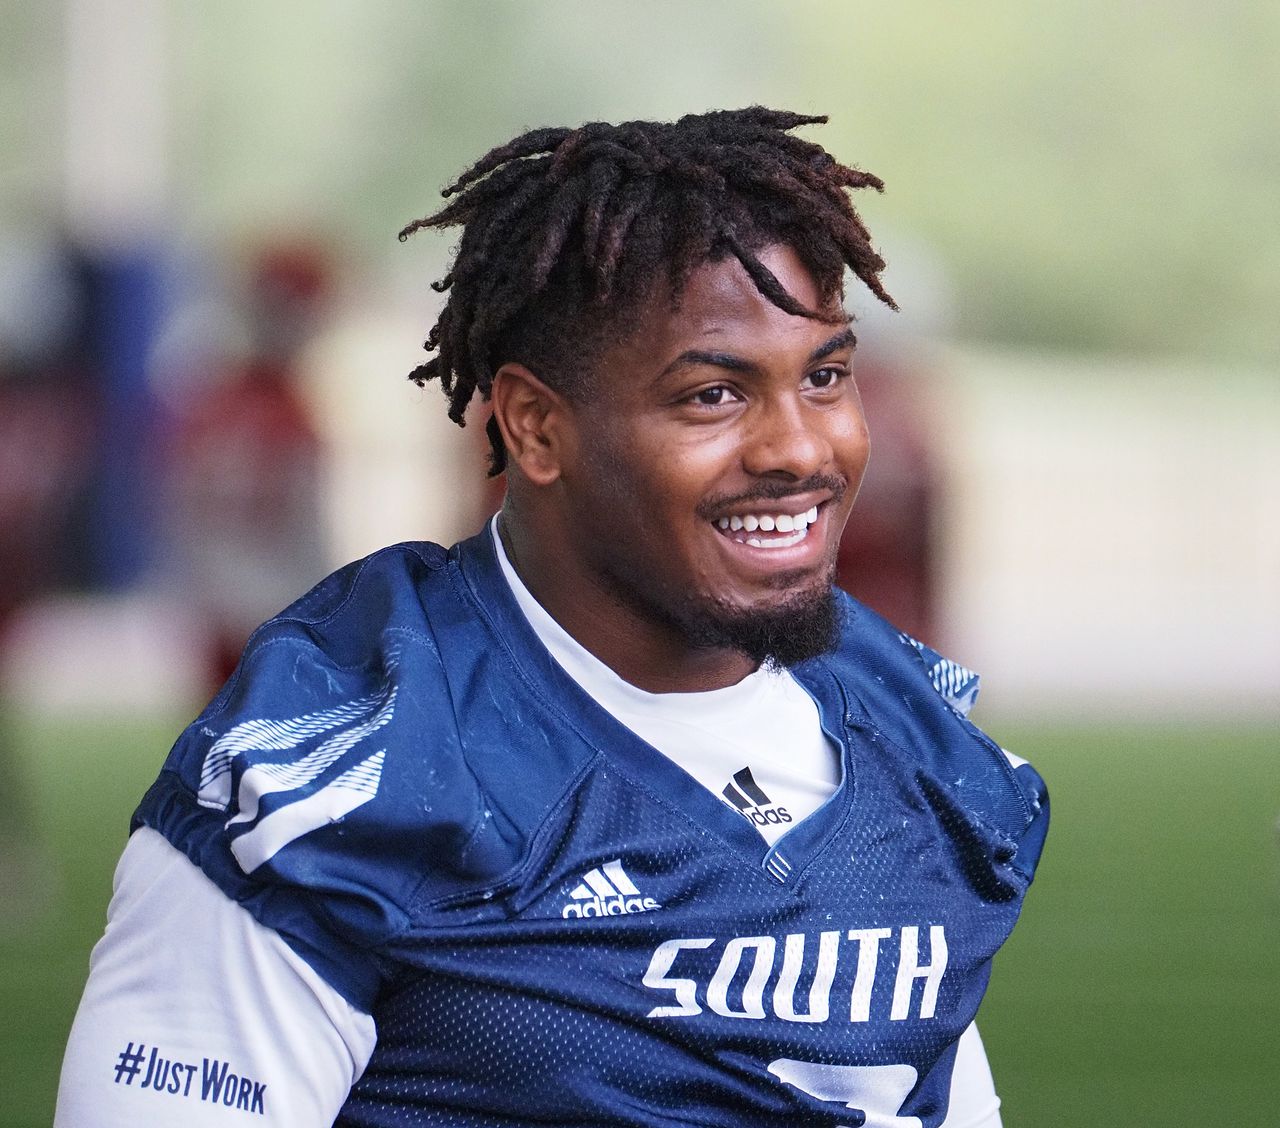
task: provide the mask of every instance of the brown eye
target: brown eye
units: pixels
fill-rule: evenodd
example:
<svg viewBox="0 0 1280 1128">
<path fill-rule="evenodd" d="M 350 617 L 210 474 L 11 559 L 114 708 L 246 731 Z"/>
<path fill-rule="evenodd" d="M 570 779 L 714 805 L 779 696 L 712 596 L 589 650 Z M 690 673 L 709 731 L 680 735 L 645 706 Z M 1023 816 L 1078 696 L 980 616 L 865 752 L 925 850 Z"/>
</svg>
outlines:
<svg viewBox="0 0 1280 1128">
<path fill-rule="evenodd" d="M 806 378 L 807 385 L 816 389 L 825 389 L 833 387 L 839 380 L 843 374 L 841 370 L 830 367 L 817 369 Z"/>
<path fill-rule="evenodd" d="M 722 385 L 706 388 L 694 394 L 691 401 L 701 406 L 719 406 L 729 401 L 730 395 L 730 389 Z"/>
</svg>

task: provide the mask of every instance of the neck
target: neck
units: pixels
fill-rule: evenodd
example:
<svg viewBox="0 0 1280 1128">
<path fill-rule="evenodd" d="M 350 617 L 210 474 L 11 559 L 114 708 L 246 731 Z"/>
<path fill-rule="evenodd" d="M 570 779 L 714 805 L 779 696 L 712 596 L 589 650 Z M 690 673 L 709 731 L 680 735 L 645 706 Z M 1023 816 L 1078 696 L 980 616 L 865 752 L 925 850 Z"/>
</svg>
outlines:
<svg viewBox="0 0 1280 1128">
<path fill-rule="evenodd" d="M 537 535 L 506 507 L 497 525 L 504 549 L 517 575 L 540 605 L 578 643 L 631 685 L 652 693 L 702 692 L 736 684 L 756 668 L 754 661 L 740 651 L 727 648 L 692 647 L 675 628 L 648 617 L 577 570 L 565 567 L 562 559 L 550 559 L 543 546 L 553 539 Z M 583 584 L 593 586 L 593 598 L 584 598 Z"/>
</svg>

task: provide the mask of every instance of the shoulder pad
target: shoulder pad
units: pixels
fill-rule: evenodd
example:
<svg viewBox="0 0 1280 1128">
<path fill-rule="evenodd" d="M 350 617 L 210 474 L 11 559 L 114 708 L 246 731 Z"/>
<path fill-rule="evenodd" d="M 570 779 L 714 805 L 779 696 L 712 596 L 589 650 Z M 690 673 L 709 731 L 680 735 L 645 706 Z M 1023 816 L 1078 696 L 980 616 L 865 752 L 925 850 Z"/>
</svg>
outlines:
<svg viewBox="0 0 1280 1128">
<path fill-rule="evenodd" d="M 898 639 L 915 650 L 928 673 L 931 684 L 953 710 L 962 716 L 967 717 L 976 701 L 980 687 L 980 678 L 977 673 L 945 657 L 904 632 L 898 632 Z"/>
<path fill-rule="evenodd" d="M 1029 781 L 1034 772 L 1027 766 L 1021 778 L 996 744 L 967 719 L 980 687 L 978 675 L 891 626 L 874 612 L 847 596 L 842 599 L 843 621 L 839 647 L 825 661 L 842 685 L 849 706 L 902 751 L 937 786 L 949 793 L 956 803 L 1009 840 L 1020 841 L 1040 816 L 1038 786 Z"/>
<path fill-rule="evenodd" d="M 334 948 L 334 937 L 362 952 L 406 926 L 410 904 L 428 874 L 443 895 L 491 881 L 517 862 L 523 842 L 496 817 L 464 755 L 450 682 L 427 607 L 454 599 L 452 587 L 440 568 L 446 554 L 436 546 L 395 546 L 337 572 L 253 635 L 234 675 L 208 708 L 179 738 L 159 778 L 135 814 L 134 825 L 152 825 L 196 862 L 228 894 L 281 934 L 353 1001 L 361 1002 L 369 986 L 351 966 L 333 970 L 315 950 Z M 339 947 L 329 964 L 350 964 L 350 954 Z"/>
</svg>

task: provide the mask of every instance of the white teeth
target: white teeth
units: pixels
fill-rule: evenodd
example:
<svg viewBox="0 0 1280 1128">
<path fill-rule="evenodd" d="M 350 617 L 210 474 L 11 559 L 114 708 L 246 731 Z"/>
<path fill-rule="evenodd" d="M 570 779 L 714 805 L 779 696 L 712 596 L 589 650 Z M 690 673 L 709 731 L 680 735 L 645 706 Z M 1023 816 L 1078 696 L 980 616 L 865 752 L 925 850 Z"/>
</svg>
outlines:
<svg viewBox="0 0 1280 1128">
<path fill-rule="evenodd" d="M 765 549 L 782 549 L 790 547 L 800 542 L 807 535 L 807 531 L 800 531 L 785 537 L 764 539 L 752 537 L 747 538 L 746 543 L 750 546 Z"/>
<path fill-rule="evenodd" d="M 818 518 L 818 505 L 800 514 L 756 515 L 733 515 L 716 519 L 714 523 L 720 530 L 737 532 L 745 530 L 748 534 L 757 531 L 799 534 L 791 537 L 776 537 L 766 541 L 759 538 L 747 538 L 745 543 L 757 547 L 784 547 L 798 542 Z"/>
<path fill-rule="evenodd" d="M 787 527 L 783 521 L 789 521 L 792 529 L 799 531 L 806 529 L 817 520 L 817 509 L 815 505 L 803 513 L 788 517 L 781 517 L 777 519 L 776 526 L 779 530 L 785 531 Z"/>
</svg>

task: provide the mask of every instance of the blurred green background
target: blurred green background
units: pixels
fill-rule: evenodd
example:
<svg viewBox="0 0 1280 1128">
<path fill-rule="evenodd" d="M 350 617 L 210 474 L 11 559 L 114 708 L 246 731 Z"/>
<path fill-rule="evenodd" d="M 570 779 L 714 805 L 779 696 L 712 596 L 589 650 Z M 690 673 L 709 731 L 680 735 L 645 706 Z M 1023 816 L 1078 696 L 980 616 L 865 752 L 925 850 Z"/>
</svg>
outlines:
<svg viewBox="0 0 1280 1128">
<path fill-rule="evenodd" d="M 395 244 L 395 230 L 434 207 L 440 187 L 484 150 L 524 128 L 762 103 L 832 116 L 815 139 L 886 180 L 886 195 L 859 202 L 893 266 L 895 243 L 924 245 L 948 281 L 935 358 L 955 496 L 944 612 L 957 656 L 989 674 L 982 722 L 1047 776 L 1054 803 L 1054 832 L 1022 926 L 1000 958 L 981 1022 L 1010 1127 L 1280 1124 L 1280 738 L 1280 523 L 1277 519 L 1280 349 L 1280 6 L 1259 2 L 1135 5 L 1065 0 L 1050 5 L 828 2 L 348 2 L 0 1 L 0 232 L 68 228 L 93 241 L 146 237 L 221 250 L 275 229 L 319 232 L 342 254 L 347 278 L 340 329 L 383 340 L 379 310 L 405 311 L 379 352 L 334 350 L 342 390 L 327 401 L 341 434 L 363 426 L 360 406 L 414 365 L 444 247 Z M 33 702 L 16 672 L 0 716 L 7 791 L 22 798 L 21 832 L 39 847 L 7 884 L 0 934 L 0 1125 L 48 1123 L 61 1050 L 102 919 L 130 810 L 198 701 L 92 692 Z M 336 558 L 374 547 L 336 510 Z M 451 534 L 446 517 L 408 510 L 413 536 Z M 1000 561 L 1027 586 L 1012 603 Z M 398 422 L 369 412 L 375 441 Z M 1132 527 L 1149 554 L 1118 545 Z"/>
<path fill-rule="evenodd" d="M 122 38 L 93 41 L 96 75 L 137 68 L 163 105 L 164 199 L 176 227 L 223 236 L 275 220 L 321 223 L 367 256 L 387 251 L 400 224 L 433 208 L 439 186 L 486 149 L 531 126 L 632 117 L 673 117 L 692 110 L 762 103 L 831 115 L 822 143 L 887 180 L 887 195 L 866 205 L 870 218 L 912 231 L 936 245 L 954 274 L 963 337 L 1061 347 L 1276 363 L 1280 272 L 1276 180 L 1280 169 L 1279 8 L 1258 0 L 1122 5 L 1076 0 L 1036 6 L 987 2 L 884 4 L 832 0 L 615 3 L 411 2 L 400 0 L 199 4 L 190 0 L 130 0 L 105 24 Z M 68 81 L 67 27 L 90 2 L 36 3 L 7 0 L 0 7 L 0 214 L 21 215 L 59 189 L 69 99 L 111 100 L 112 89 Z M 130 32 L 130 10 L 147 19 L 145 43 Z"/>
</svg>

